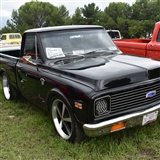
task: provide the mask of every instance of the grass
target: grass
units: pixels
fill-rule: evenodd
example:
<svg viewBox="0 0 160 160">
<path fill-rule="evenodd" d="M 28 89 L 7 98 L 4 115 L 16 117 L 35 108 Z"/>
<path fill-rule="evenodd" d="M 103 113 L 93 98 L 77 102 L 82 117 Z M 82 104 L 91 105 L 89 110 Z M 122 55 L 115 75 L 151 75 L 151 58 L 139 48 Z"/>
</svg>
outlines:
<svg viewBox="0 0 160 160">
<path fill-rule="evenodd" d="M 1 82 L 0 83 L 0 109 L 1 113 L 0 130 L 0 142 L 1 146 L 0 151 L 0 159 L 5 160 L 160 160 L 160 117 L 154 122 L 147 125 L 143 127 L 137 127 L 113 133 L 105 136 L 94 138 L 88 138 L 81 143 L 72 144 L 67 142 L 63 140 L 58 136 L 54 130 L 50 119 L 48 113 L 42 110 L 23 99 L 16 101 L 6 101 L 3 97 L 2 93 Z"/>
</svg>

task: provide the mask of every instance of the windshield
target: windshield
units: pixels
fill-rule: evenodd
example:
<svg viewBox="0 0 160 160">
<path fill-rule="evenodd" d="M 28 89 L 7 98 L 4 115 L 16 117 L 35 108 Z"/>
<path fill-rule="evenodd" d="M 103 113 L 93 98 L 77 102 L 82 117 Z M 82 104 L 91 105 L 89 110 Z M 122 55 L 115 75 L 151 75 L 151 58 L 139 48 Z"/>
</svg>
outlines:
<svg viewBox="0 0 160 160">
<path fill-rule="evenodd" d="M 62 58 L 67 56 L 80 55 L 84 55 L 88 53 L 95 52 L 97 52 L 101 50 L 105 51 L 105 49 L 109 53 L 117 51 L 119 51 L 119 50 L 104 29 L 89 29 L 87 30 L 70 30 L 47 32 L 43 33 L 40 35 L 42 43 L 43 48 L 47 58 L 50 59 L 58 58 Z"/>
</svg>

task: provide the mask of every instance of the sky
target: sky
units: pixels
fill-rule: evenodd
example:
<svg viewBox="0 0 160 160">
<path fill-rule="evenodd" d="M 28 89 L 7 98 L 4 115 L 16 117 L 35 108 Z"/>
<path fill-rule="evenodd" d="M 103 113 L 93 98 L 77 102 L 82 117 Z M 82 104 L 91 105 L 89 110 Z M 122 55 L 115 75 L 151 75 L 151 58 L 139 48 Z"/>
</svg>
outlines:
<svg viewBox="0 0 160 160">
<path fill-rule="evenodd" d="M 122 2 L 127 3 L 131 5 L 135 3 L 136 0 L 40 0 L 38 1 L 48 2 L 55 6 L 60 7 L 58 6 L 64 5 L 66 5 L 65 6 L 69 12 L 70 15 L 74 14 L 75 11 L 77 7 L 84 7 L 84 5 L 87 5 L 91 3 L 95 3 L 99 8 L 102 12 L 106 6 L 107 7 L 111 2 Z M 11 16 L 13 9 L 16 10 L 18 10 L 20 6 L 25 4 L 25 2 L 29 2 L 32 0 L 0 0 L 0 29 L 6 25 L 6 21 L 11 19 Z"/>
</svg>

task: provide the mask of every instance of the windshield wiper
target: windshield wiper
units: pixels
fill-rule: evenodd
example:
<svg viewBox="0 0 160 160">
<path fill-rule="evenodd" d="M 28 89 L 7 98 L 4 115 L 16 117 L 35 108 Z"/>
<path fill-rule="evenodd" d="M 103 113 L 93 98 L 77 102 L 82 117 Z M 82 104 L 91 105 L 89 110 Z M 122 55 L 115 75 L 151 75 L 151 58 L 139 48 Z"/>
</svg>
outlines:
<svg viewBox="0 0 160 160">
<path fill-rule="evenodd" d="M 84 55 L 70 55 L 70 56 L 66 58 L 60 59 L 54 62 L 54 64 L 66 64 L 74 61 L 75 59 L 76 61 L 79 60 L 84 59 Z"/>
<path fill-rule="evenodd" d="M 103 56 L 101 55 L 108 54 L 106 55 L 110 54 L 113 54 L 115 52 L 111 51 L 101 48 L 98 49 L 96 49 L 85 53 L 84 55 L 97 54 Z"/>
</svg>

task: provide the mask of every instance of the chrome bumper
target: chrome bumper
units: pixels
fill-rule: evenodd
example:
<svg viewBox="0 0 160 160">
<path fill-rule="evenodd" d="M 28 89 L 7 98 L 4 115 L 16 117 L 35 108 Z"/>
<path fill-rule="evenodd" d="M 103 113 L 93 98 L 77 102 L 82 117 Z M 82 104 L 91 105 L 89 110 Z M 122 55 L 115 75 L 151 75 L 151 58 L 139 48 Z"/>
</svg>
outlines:
<svg viewBox="0 0 160 160">
<path fill-rule="evenodd" d="M 126 124 L 125 128 L 127 128 L 140 125 L 142 126 L 142 122 L 143 116 L 152 112 L 157 111 L 158 111 L 158 117 L 160 114 L 160 104 L 158 105 L 157 105 L 149 109 L 145 110 L 141 112 L 138 112 L 131 114 L 123 116 L 109 120 L 99 123 L 95 124 L 84 124 L 83 127 L 85 134 L 90 137 L 95 137 L 103 135 L 110 133 L 112 132 L 110 131 L 112 126 L 122 122 L 126 122 Z"/>
</svg>

